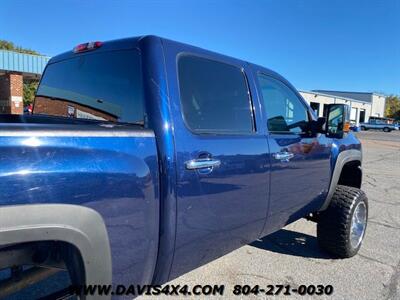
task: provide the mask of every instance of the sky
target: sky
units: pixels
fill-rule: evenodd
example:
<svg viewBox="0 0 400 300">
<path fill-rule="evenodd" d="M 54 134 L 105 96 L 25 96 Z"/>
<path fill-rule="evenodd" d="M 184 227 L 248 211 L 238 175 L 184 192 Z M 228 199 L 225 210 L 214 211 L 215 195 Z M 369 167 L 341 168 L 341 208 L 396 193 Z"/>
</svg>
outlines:
<svg viewBox="0 0 400 300">
<path fill-rule="evenodd" d="M 32 49 L 50 56 L 69 50 L 79 43 L 98 40 L 103 41 L 125 37 L 152 34 L 187 43 L 259 64 L 278 72 L 286 78 L 299 90 L 326 89 L 333 90 L 378 92 L 386 94 L 400 94 L 400 0 L 271 0 L 257 1 L 243 0 L 155 1 L 151 0 L 135 1 L 88 1 L 80 0 L 36 1 L 2 0 L 0 4 L 0 39 L 9 40 L 20 46 Z"/>
</svg>

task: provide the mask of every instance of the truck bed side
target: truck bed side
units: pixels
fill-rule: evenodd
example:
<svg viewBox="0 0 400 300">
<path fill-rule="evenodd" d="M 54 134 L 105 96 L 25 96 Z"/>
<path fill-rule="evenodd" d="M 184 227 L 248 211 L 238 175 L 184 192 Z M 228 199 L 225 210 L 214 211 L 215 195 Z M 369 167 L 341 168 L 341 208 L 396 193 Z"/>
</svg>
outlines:
<svg viewBox="0 0 400 300">
<path fill-rule="evenodd" d="M 0 189 L 2 193 L 0 200 L 0 206 L 60 203 L 85 206 L 93 209 L 101 215 L 106 226 L 110 243 L 112 256 L 113 282 L 121 284 L 151 282 L 157 256 L 159 223 L 159 186 L 156 143 L 153 132 L 137 126 L 112 126 L 68 124 L 13 124 L 0 125 Z"/>
</svg>

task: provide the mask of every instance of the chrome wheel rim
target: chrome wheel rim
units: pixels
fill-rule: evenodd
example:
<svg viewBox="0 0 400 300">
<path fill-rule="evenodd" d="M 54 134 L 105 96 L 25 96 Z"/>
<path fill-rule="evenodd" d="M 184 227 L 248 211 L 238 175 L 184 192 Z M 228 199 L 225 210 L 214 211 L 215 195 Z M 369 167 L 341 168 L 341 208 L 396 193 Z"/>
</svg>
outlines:
<svg viewBox="0 0 400 300">
<path fill-rule="evenodd" d="M 367 212 L 366 206 L 364 202 L 359 202 L 361 203 L 358 203 L 355 209 L 352 217 L 350 235 L 350 242 L 353 249 L 357 248 L 360 244 L 363 238 L 366 226 Z"/>
</svg>

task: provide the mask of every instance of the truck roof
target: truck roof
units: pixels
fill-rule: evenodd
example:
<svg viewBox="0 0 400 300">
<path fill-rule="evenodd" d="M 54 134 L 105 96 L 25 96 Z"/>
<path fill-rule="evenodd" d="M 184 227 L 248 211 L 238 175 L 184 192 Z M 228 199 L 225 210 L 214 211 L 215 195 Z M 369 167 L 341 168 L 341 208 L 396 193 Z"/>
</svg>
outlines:
<svg viewBox="0 0 400 300">
<path fill-rule="evenodd" d="M 218 58 L 222 59 L 227 58 L 230 60 L 234 60 L 243 64 L 247 64 L 253 66 L 253 68 L 267 75 L 269 75 L 279 79 L 296 90 L 293 86 L 288 80 L 278 73 L 274 71 L 263 66 L 259 65 L 240 59 L 230 56 L 222 54 L 202 48 L 188 44 L 179 42 L 154 35 L 142 35 L 144 36 L 131 37 L 113 40 L 102 42 L 102 46 L 94 51 L 99 52 L 114 50 L 118 50 L 131 49 L 135 48 L 140 49 L 141 42 L 145 41 L 148 43 L 157 43 L 168 44 L 174 46 L 186 48 L 189 51 L 194 50 L 198 53 L 204 54 L 205 56 Z M 74 53 L 73 48 L 71 50 L 55 56 L 51 58 L 48 64 L 50 64 L 66 59 L 78 56 L 83 54 L 87 52 L 78 53 Z"/>
<path fill-rule="evenodd" d="M 267 68 L 241 59 L 216 52 L 195 46 L 188 44 L 164 38 L 154 35 L 142 35 L 144 36 L 131 37 L 119 39 L 112 40 L 103 42 L 101 47 L 95 51 L 119 50 L 126 49 L 139 48 L 139 43 L 143 40 L 147 40 L 151 43 L 162 42 L 160 43 L 166 42 L 177 45 L 182 46 L 189 49 L 196 49 L 197 52 L 201 52 L 210 56 L 224 57 L 232 59 L 255 66 L 259 69 L 263 69 L 266 73 L 272 73 L 281 77 L 280 75 L 273 71 Z M 72 57 L 79 55 L 73 51 L 73 46 L 70 50 L 55 56 L 50 59 L 49 64 Z"/>
</svg>

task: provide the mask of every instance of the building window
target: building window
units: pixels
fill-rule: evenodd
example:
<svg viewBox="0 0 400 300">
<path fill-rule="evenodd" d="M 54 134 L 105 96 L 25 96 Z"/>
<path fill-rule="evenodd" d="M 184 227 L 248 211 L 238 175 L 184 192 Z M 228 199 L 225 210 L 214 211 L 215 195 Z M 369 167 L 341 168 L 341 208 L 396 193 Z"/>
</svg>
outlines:
<svg viewBox="0 0 400 300">
<path fill-rule="evenodd" d="M 365 122 L 365 118 L 366 110 L 364 109 L 360 109 L 359 122 L 360 123 L 361 123 Z"/>
<path fill-rule="evenodd" d="M 323 109 L 323 116 L 327 116 L 328 110 L 328 106 L 329 108 L 328 104 L 324 104 L 322 105 Z"/>
<path fill-rule="evenodd" d="M 320 104 L 315 102 L 310 102 L 310 106 L 314 112 L 316 116 L 319 116 L 320 106 Z"/>
</svg>

